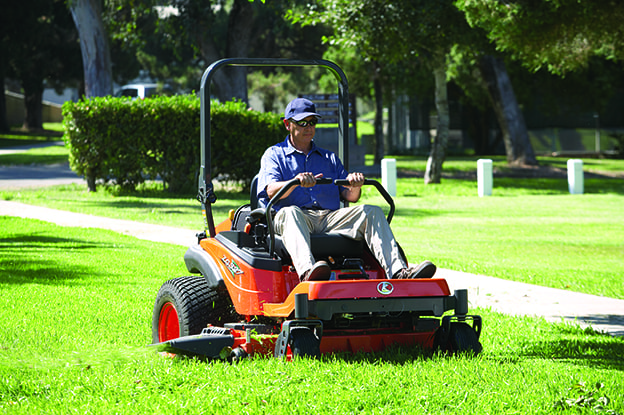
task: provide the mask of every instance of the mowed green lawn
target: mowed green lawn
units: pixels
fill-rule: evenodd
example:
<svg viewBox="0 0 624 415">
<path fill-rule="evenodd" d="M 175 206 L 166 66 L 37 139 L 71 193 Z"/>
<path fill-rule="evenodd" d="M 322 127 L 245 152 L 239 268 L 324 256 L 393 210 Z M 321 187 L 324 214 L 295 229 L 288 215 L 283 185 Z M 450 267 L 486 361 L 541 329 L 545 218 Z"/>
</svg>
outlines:
<svg viewBox="0 0 624 415">
<path fill-rule="evenodd" d="M 396 349 L 379 355 L 327 356 L 318 361 L 285 362 L 273 359 L 250 359 L 238 364 L 165 359 L 146 346 L 150 342 L 152 305 L 158 288 L 166 279 L 187 274 L 182 259 L 185 247 L 147 242 L 103 230 L 67 228 L 33 220 L 0 216 L 0 412 L 25 414 L 108 413 L 211 413 L 288 414 L 331 413 L 409 414 L 430 413 L 461 414 L 624 413 L 624 341 L 566 324 L 550 324 L 541 319 L 511 317 L 480 309 L 470 311 L 484 316 L 483 353 L 477 357 L 447 357 L 416 349 Z M 393 229 L 413 263 L 428 257 L 440 266 L 623 299 L 623 180 L 597 177 L 586 180 L 586 195 L 569 196 L 565 179 L 497 179 L 491 198 L 477 198 L 475 180 L 444 179 L 441 185 L 424 186 L 421 179 L 400 179 Z M 200 209 L 192 195 L 171 197 L 148 187 L 131 195 L 112 190 L 88 193 L 84 187 L 74 185 L 34 190 L 0 191 L 0 198 L 85 213 L 195 229 L 202 228 Z M 244 194 L 217 189 L 218 201 L 214 208 L 217 222 L 248 198 Z M 444 171 L 462 174 L 473 171 L 475 160 L 447 160 Z M 624 171 L 621 162 L 586 160 L 586 167 L 609 173 Z M 423 172 L 422 160 L 398 157 L 400 170 Z M 382 200 L 367 189 L 363 201 L 383 205 Z M 561 167 L 561 159 L 543 161 Z"/>
<path fill-rule="evenodd" d="M 150 342 L 152 306 L 157 290 L 166 279 L 186 274 L 182 259 L 185 247 L 147 242 L 105 230 L 62 227 L 40 221 L 0 216 L 0 411 L 14 414 L 120 413 L 189 414 L 306 414 L 313 413 L 342 414 L 355 413 L 378 414 L 433 413 L 464 414 L 624 413 L 623 339 L 602 335 L 570 325 L 552 324 L 536 318 L 513 318 L 486 310 L 470 310 L 483 316 L 482 353 L 479 357 L 447 357 L 416 349 L 396 349 L 384 354 L 345 356 L 327 356 L 318 361 L 302 360 L 291 362 L 262 358 L 246 360 L 238 364 L 163 358 L 145 345 Z"/>
<path fill-rule="evenodd" d="M 476 195 L 476 182 L 446 184 L 432 191 L 418 179 L 405 179 L 399 185 L 395 218 L 393 228 L 412 262 L 427 258 L 434 260 L 441 267 L 563 289 L 619 298 L 624 298 L 624 196 L 615 193 L 600 194 L 570 195 L 566 193 L 554 194 L 519 194 L 526 190 L 494 189 L 502 195 L 483 198 L 453 194 L 435 193 L 444 191 L 443 187 L 457 186 L 455 192 L 462 186 Z M 382 204 L 376 197 L 370 202 Z"/>
</svg>

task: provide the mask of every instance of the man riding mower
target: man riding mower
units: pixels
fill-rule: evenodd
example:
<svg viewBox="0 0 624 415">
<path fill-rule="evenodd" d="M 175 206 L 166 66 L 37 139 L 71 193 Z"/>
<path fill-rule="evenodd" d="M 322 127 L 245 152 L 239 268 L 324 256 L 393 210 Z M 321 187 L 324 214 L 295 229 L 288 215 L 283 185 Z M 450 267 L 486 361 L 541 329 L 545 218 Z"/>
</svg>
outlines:
<svg viewBox="0 0 624 415">
<path fill-rule="evenodd" d="M 445 279 L 435 277 L 436 267 L 428 260 L 410 268 L 390 229 L 395 203 L 378 181 L 365 179 L 361 173 L 347 173 L 348 161 L 348 86 L 346 77 L 338 66 L 328 61 L 298 61 L 275 59 L 227 59 L 213 63 L 203 75 L 201 89 L 201 167 L 199 185 L 199 198 L 205 213 L 205 231 L 184 255 L 188 271 L 202 276 L 175 278 L 164 283 L 157 296 L 153 317 L 153 342 L 163 351 L 217 358 L 233 359 L 256 354 L 273 355 L 278 357 L 309 356 L 338 352 L 379 351 L 394 345 L 418 345 L 455 352 L 480 352 L 481 317 L 468 314 L 467 290 L 456 290 L 452 295 Z M 250 203 L 240 207 L 231 217 L 215 227 L 210 206 L 216 201 L 210 176 L 210 82 L 215 72 L 224 66 L 319 66 L 330 70 L 339 82 L 339 157 L 314 145 L 314 127 L 319 116 L 311 101 L 296 98 L 286 109 L 284 123 L 289 133 L 285 141 L 268 149 L 262 158 L 260 172 L 252 184 Z M 364 185 L 374 186 L 390 206 L 387 218 L 379 207 L 364 205 L 339 207 L 358 200 Z"/>
</svg>

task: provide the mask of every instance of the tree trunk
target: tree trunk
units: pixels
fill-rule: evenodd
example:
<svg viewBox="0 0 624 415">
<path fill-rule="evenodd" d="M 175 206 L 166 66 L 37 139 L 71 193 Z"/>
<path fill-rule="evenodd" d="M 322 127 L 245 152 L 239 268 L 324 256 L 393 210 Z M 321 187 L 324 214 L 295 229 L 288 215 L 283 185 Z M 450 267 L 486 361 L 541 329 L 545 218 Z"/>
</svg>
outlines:
<svg viewBox="0 0 624 415">
<path fill-rule="evenodd" d="M 43 87 L 37 88 L 28 88 L 24 83 L 24 91 L 25 117 L 23 125 L 23 129 L 30 131 L 43 130 L 42 113 L 42 105 Z"/>
<path fill-rule="evenodd" d="M 102 22 L 100 0 L 74 0 L 69 3 L 71 12 L 79 34 L 85 83 L 85 94 L 87 98 L 98 96 L 112 95 L 113 89 L 111 59 L 107 33 Z"/>
<path fill-rule="evenodd" d="M 442 172 L 442 165 L 444 161 L 448 142 L 450 121 L 446 75 L 446 62 L 444 54 L 439 53 L 434 60 L 434 66 L 433 71 L 435 82 L 435 102 L 438 120 L 435 136 L 432 138 L 431 147 L 424 178 L 425 184 L 436 183 L 440 183 Z"/>
<path fill-rule="evenodd" d="M 23 125 L 23 129 L 30 131 L 43 130 L 42 119 L 42 102 L 44 75 L 34 62 L 23 69 L 19 75 L 24 94 L 24 98 L 25 116 Z"/>
<path fill-rule="evenodd" d="M 214 62 L 221 58 L 248 57 L 253 27 L 254 13 L 253 4 L 247 0 L 235 0 L 229 16 L 227 42 L 225 48 L 225 55 L 221 55 L 219 48 L 214 42 L 211 36 L 211 28 L 206 27 L 199 33 L 203 33 L 203 38 L 199 39 L 200 51 L 203 58 L 209 63 Z M 247 78 L 247 67 L 227 67 L 216 72 L 214 76 L 214 91 L 220 101 L 225 102 L 235 98 L 248 103 Z"/>
<path fill-rule="evenodd" d="M 503 60 L 492 56 L 486 56 L 481 60 L 480 67 L 482 79 L 502 131 L 508 163 L 518 165 L 538 165 L 530 140 L 523 115 L 518 105 L 512 85 Z"/>
<path fill-rule="evenodd" d="M 379 165 L 384 156 L 384 145 L 383 122 L 383 88 L 380 76 L 381 71 L 377 62 L 374 62 L 373 66 L 374 70 L 374 78 L 373 83 L 375 102 L 375 114 L 374 125 L 375 145 L 374 164 Z"/>
<path fill-rule="evenodd" d="M 226 56 L 230 57 L 248 57 L 250 44 L 252 35 L 254 16 L 253 4 L 248 0 L 235 0 L 234 4 L 230 13 L 228 27 L 227 45 Z M 231 91 L 227 94 L 248 103 L 247 76 L 247 68 L 232 68 L 230 79 Z"/>
<path fill-rule="evenodd" d="M 73 19 L 79 34 L 84 76 L 84 89 L 86 98 L 111 95 L 113 91 L 111 56 L 108 40 L 108 35 L 103 25 L 100 0 L 74 0 L 69 3 Z M 89 191 L 96 191 L 96 179 L 94 175 L 88 172 L 85 178 L 87 182 Z"/>
<path fill-rule="evenodd" d="M 2 91 L 0 91 L 0 132 L 10 132 L 10 127 L 8 123 L 7 116 L 7 110 L 5 93 L 4 86 L 4 76 L 0 76 L 0 84 L 2 88 Z"/>
</svg>

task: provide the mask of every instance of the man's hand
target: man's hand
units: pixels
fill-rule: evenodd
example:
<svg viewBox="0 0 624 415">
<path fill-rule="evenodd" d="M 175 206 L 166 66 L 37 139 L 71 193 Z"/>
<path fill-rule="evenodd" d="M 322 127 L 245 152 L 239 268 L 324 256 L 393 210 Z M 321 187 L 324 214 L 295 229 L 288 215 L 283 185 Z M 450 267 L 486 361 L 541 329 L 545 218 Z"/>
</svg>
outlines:
<svg viewBox="0 0 624 415">
<path fill-rule="evenodd" d="M 322 173 L 315 175 L 309 172 L 303 172 L 294 177 L 300 180 L 300 186 L 305 187 L 312 187 L 316 185 L 316 180 L 323 177 Z"/>
<path fill-rule="evenodd" d="M 346 179 L 349 183 L 349 188 L 358 188 L 363 186 L 365 179 L 364 175 L 362 173 L 356 172 L 352 172 L 354 173 L 349 173 Z"/>
<path fill-rule="evenodd" d="M 305 187 L 312 187 L 316 184 L 316 180 L 323 177 L 322 173 L 315 175 L 309 172 L 305 172 L 303 173 L 299 173 L 294 177 L 300 181 L 300 186 Z M 274 197 L 283 186 L 287 184 L 291 180 L 286 180 L 288 181 L 275 182 L 268 184 L 266 188 L 267 194 L 270 199 Z M 297 186 L 292 186 L 281 198 L 287 198 Z"/>
<path fill-rule="evenodd" d="M 361 195 L 361 188 L 363 185 L 365 179 L 363 173 L 354 172 L 347 175 L 346 180 L 349 181 L 349 185 L 345 186 L 341 194 L 343 199 L 349 202 L 357 202 Z"/>
</svg>

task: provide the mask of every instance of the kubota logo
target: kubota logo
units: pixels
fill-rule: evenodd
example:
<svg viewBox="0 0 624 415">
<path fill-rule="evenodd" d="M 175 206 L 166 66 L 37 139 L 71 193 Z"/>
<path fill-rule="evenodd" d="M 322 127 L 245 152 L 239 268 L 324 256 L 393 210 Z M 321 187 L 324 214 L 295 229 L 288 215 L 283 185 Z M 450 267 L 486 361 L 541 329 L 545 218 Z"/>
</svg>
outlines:
<svg viewBox="0 0 624 415">
<path fill-rule="evenodd" d="M 224 255 L 221 259 L 222 261 L 233 275 L 233 276 L 240 275 L 244 273 L 240 268 L 235 261 L 228 258 Z"/>
<path fill-rule="evenodd" d="M 394 287 L 391 282 L 386 281 L 379 283 L 377 286 L 377 290 L 380 294 L 384 295 L 388 295 L 392 293 L 394 289 Z"/>
</svg>

